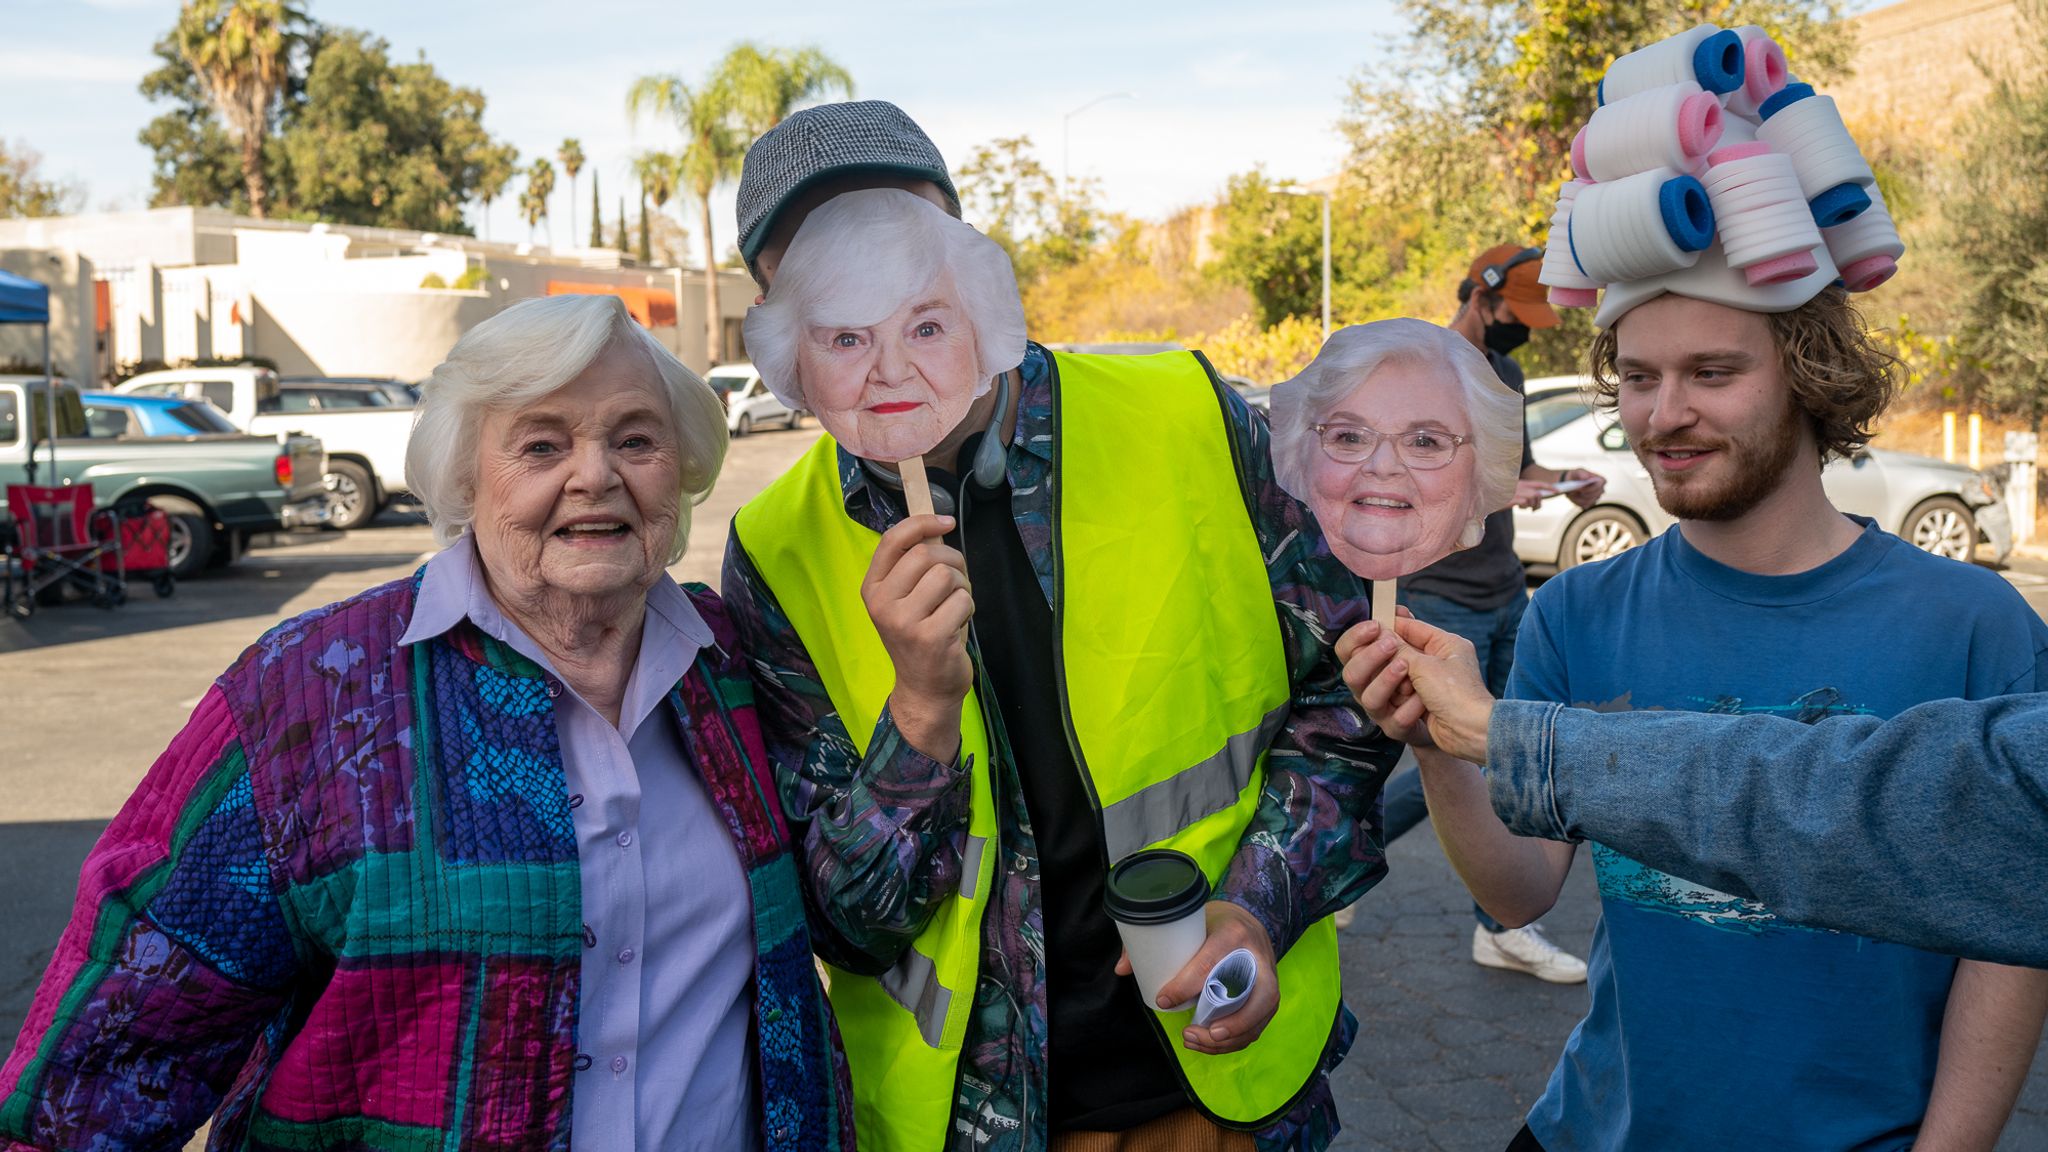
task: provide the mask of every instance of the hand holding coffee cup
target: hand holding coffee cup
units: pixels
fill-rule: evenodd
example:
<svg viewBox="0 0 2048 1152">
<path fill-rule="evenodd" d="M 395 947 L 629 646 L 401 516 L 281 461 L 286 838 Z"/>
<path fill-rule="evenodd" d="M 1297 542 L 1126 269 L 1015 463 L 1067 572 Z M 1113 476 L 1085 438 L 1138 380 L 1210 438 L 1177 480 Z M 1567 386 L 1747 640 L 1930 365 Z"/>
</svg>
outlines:
<svg viewBox="0 0 2048 1152">
<path fill-rule="evenodd" d="M 1105 899 L 1109 913 L 1116 922 L 1126 950 L 1115 971 L 1136 976 L 1143 1001 L 1162 1013 L 1190 1012 L 1214 969 L 1234 951 L 1247 949 L 1257 961 L 1257 975 L 1249 995 L 1234 1012 L 1203 1027 L 1189 1023 L 1183 1032 L 1183 1044 L 1192 1051 L 1213 1055 L 1239 1051 L 1256 1040 L 1277 1010 L 1279 999 L 1272 942 L 1264 926 L 1245 908 L 1225 900 L 1210 900 L 1208 882 L 1193 859 L 1170 849 L 1150 849 L 1127 856 L 1112 868 Z"/>
</svg>

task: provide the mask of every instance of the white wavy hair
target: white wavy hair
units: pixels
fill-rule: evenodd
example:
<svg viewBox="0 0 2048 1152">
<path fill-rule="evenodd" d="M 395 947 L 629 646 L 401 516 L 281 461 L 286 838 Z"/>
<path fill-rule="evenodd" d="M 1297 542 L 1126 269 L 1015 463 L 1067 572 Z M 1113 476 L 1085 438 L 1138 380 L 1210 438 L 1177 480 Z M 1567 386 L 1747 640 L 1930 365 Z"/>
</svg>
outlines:
<svg viewBox="0 0 2048 1152">
<path fill-rule="evenodd" d="M 786 407 L 806 408 L 796 367 L 798 343 L 806 326 L 868 328 L 898 311 L 948 273 L 973 332 L 980 369 L 975 396 L 987 391 L 995 377 L 1021 364 L 1026 348 L 1025 320 L 1013 267 L 1001 246 L 921 196 L 891 187 L 841 193 L 810 213 L 792 239 L 763 303 L 751 307 L 744 322 L 745 345 L 761 380 Z"/>
<path fill-rule="evenodd" d="M 521 301 L 485 321 L 463 336 L 420 388 L 421 396 L 406 454 L 407 488 L 423 503 L 438 544 L 453 544 L 472 524 L 477 477 L 480 427 L 486 411 L 520 406 L 547 396 L 573 381 L 610 346 L 642 349 L 668 400 L 678 438 L 680 503 L 669 563 L 679 560 L 687 544 L 691 507 L 706 498 L 719 474 L 729 442 L 724 410 L 714 391 L 632 318 L 620 298 L 599 295 L 561 295 Z"/>
<path fill-rule="evenodd" d="M 1383 365 L 1398 361 L 1441 368 L 1459 383 L 1464 409 L 1474 425 L 1472 448 L 1477 454 L 1477 505 L 1481 513 L 1466 524 L 1459 547 L 1474 547 L 1483 535 L 1485 515 L 1512 504 L 1523 457 L 1523 398 L 1498 378 L 1484 354 L 1464 338 L 1444 327 L 1418 319 L 1400 318 L 1347 327 L 1333 333 L 1304 371 L 1272 389 L 1269 402 L 1275 482 L 1297 500 L 1308 502 L 1315 459 L 1321 449 L 1313 426 Z"/>
</svg>

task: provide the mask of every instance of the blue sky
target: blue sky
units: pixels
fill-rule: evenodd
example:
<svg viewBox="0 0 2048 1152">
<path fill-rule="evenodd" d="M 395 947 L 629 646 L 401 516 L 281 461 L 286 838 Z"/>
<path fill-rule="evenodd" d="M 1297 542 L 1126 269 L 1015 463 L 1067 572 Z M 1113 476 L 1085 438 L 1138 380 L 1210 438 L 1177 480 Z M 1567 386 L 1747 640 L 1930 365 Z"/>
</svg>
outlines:
<svg viewBox="0 0 2048 1152">
<path fill-rule="evenodd" d="M 1049 169 L 1059 169 L 1063 113 L 1109 92 L 1137 94 L 1096 106 L 1071 121 L 1071 171 L 1100 180 L 1110 208 L 1153 217 L 1214 196 L 1229 175 L 1262 163 L 1275 176 L 1309 180 L 1333 170 L 1344 152 L 1335 129 L 1349 77 L 1385 58 L 1404 30 L 1391 0 L 1318 0 L 1270 5 L 1210 0 L 999 3 L 964 0 L 709 3 L 643 0 L 303 0 L 314 19 L 376 31 L 405 59 L 422 50 L 445 76 L 486 93 L 486 127 L 531 158 L 575 134 L 603 175 L 608 213 L 614 212 L 630 154 L 670 139 L 652 126 L 629 124 L 623 98 L 634 76 L 660 71 L 696 78 L 736 40 L 822 46 L 853 72 L 860 95 L 895 100 L 920 120 L 955 165 L 978 143 L 1028 133 Z M 46 173 L 83 182 L 92 208 L 146 206 L 150 164 L 135 135 L 156 112 L 135 90 L 151 63 L 150 46 L 175 18 L 176 0 L 0 0 L 0 135 L 42 152 Z M 490 230 L 498 239 L 523 235 L 508 195 L 495 206 Z M 720 243 L 731 242 L 730 194 L 717 209 Z M 579 232 L 587 234 L 588 173 L 576 209 Z M 566 240 L 566 186 L 552 207 Z"/>
</svg>

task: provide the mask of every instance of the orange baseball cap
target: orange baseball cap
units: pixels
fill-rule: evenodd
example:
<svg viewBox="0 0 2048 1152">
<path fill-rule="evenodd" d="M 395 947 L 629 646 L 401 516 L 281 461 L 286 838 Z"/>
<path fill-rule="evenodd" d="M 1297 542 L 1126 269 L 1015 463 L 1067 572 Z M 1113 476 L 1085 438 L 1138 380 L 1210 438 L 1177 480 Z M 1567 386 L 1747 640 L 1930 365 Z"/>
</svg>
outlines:
<svg viewBox="0 0 2048 1152">
<path fill-rule="evenodd" d="M 1515 317 L 1532 330 L 1558 326 L 1560 319 L 1547 300 L 1547 290 L 1538 280 L 1544 253 L 1542 249 L 1509 244 L 1489 248 L 1478 256 L 1468 272 L 1468 280 L 1502 297 Z"/>
</svg>

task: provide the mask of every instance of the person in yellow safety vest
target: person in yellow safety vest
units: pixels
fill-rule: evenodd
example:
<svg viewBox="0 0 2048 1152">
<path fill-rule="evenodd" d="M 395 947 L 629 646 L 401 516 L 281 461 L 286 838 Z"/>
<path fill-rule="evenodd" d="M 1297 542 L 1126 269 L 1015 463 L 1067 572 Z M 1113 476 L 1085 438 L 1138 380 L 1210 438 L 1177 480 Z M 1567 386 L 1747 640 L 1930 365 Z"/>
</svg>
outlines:
<svg viewBox="0 0 2048 1152">
<path fill-rule="evenodd" d="M 855 1090 L 857 1136 L 864 1150 L 1326 1149 L 1338 1128 L 1328 1077 L 1357 1028 L 1341 1003 L 1335 928 L 1327 919 L 1384 875 L 1378 790 L 1398 754 L 1345 692 L 1329 642 L 1366 611 L 1369 590 L 1331 556 L 1311 515 L 1273 484 L 1265 423 L 1193 352 L 1142 357 L 1070 355 L 1032 344 L 925 459 L 942 515 L 908 517 L 897 472 L 823 440 L 735 516 L 721 589 L 755 664 L 760 713 L 785 807 L 806 857 L 807 887 Z M 750 148 L 738 197 L 741 250 L 767 294 L 798 224 L 833 196 L 871 188 L 903 188 L 959 216 L 958 199 L 937 148 L 899 108 L 870 100 L 798 111 Z M 1240 1010 L 1206 1026 L 1140 1001 L 1102 897 L 1111 862 L 1155 845 L 1192 855 L 1212 885 L 1205 947 L 1158 995 L 1162 1006 L 1193 1000 L 1210 965 L 1240 946 L 1257 958 L 1260 978 Z"/>
</svg>

